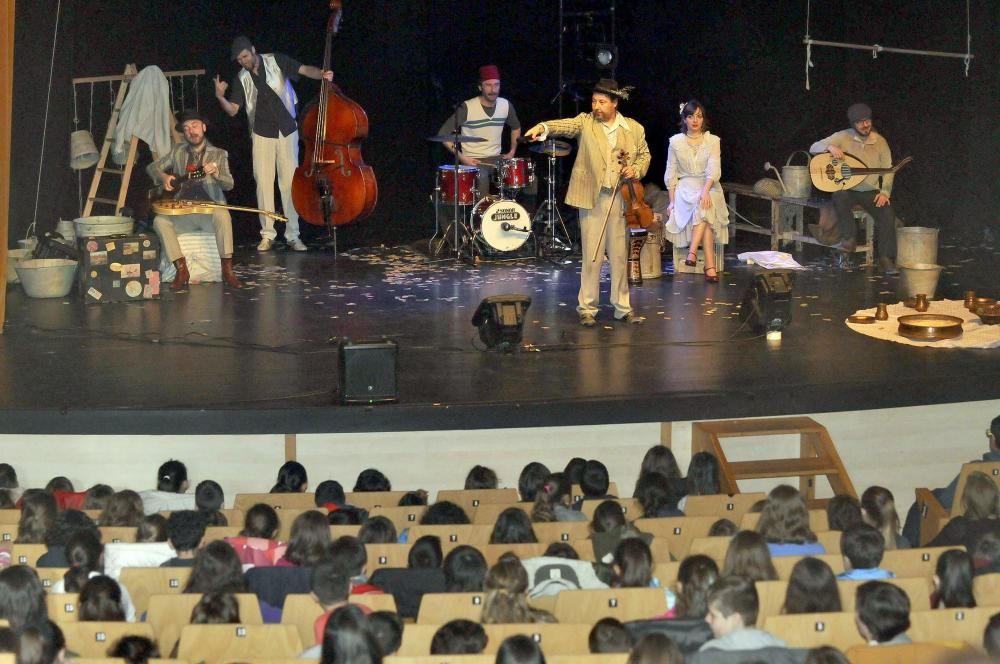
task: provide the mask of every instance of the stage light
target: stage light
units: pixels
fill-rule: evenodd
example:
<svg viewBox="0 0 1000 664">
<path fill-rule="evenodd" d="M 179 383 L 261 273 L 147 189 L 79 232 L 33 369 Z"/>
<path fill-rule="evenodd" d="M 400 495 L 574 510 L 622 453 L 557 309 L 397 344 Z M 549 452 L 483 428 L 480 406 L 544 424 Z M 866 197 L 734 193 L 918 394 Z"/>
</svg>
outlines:
<svg viewBox="0 0 1000 664">
<path fill-rule="evenodd" d="M 481 341 L 489 348 L 500 347 L 505 350 L 512 350 L 522 339 L 524 315 L 531 303 L 531 297 L 521 294 L 507 294 L 487 297 L 481 301 L 471 321 L 473 326 L 478 328 Z"/>
<path fill-rule="evenodd" d="M 600 43 L 595 46 L 594 57 L 594 61 L 598 69 L 602 71 L 612 71 L 617 67 L 618 57 L 618 51 L 616 46 L 612 44 Z"/>
<path fill-rule="evenodd" d="M 793 276 L 791 272 L 782 270 L 772 270 L 755 275 L 745 292 L 741 304 L 739 318 L 743 322 L 748 324 L 757 333 L 765 332 L 778 334 L 790 323 Z"/>
</svg>

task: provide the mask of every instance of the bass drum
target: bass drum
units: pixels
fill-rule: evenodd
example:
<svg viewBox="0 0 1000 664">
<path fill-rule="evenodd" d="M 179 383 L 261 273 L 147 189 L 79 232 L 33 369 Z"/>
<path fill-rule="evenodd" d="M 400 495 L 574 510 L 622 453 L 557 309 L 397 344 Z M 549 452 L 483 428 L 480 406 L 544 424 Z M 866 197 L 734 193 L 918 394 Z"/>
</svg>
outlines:
<svg viewBox="0 0 1000 664">
<path fill-rule="evenodd" d="M 473 231 L 491 247 L 500 252 L 508 252 L 517 250 L 528 240 L 531 228 L 531 220 L 525 208 L 513 200 L 506 200 L 496 196 L 489 196 L 480 200 L 473 209 L 471 220 Z"/>
</svg>

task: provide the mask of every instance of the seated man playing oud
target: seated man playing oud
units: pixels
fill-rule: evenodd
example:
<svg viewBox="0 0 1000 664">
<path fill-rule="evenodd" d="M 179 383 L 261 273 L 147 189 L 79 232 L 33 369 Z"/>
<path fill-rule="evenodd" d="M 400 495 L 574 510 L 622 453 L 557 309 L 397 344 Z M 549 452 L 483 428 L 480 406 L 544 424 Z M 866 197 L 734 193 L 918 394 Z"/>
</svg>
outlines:
<svg viewBox="0 0 1000 664">
<path fill-rule="evenodd" d="M 207 122 L 198 111 L 185 111 L 176 127 L 177 131 L 182 132 L 185 140 L 146 168 L 149 176 L 174 198 L 186 200 L 198 200 L 226 204 L 223 192 L 233 189 L 234 180 L 229 168 L 227 151 L 212 145 L 205 136 Z M 221 260 L 223 281 L 233 288 L 242 288 L 232 266 L 233 240 L 231 217 L 228 208 L 214 208 L 210 214 L 197 213 L 174 215 L 157 214 L 153 222 L 168 259 L 175 265 L 177 271 L 171 289 L 179 292 L 187 287 L 190 277 L 186 259 L 177 240 L 177 234 L 205 231 L 214 233 Z"/>
</svg>

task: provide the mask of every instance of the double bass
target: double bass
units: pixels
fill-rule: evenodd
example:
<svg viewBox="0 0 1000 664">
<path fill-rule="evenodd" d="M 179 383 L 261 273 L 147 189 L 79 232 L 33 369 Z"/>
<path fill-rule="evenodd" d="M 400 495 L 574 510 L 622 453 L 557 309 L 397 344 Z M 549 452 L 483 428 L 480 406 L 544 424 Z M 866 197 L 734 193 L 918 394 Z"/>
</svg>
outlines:
<svg viewBox="0 0 1000 664">
<path fill-rule="evenodd" d="M 336 84 L 323 78 L 318 101 L 310 104 L 303 116 L 300 131 L 305 147 L 303 163 L 296 169 L 292 185 L 292 197 L 294 205 L 300 217 L 312 225 L 325 226 L 330 235 L 333 228 L 370 215 L 377 202 L 378 191 L 374 171 L 364 162 L 361 152 L 361 141 L 368 136 L 369 124 L 367 115 L 362 107 L 344 94 Z M 326 30 L 326 39 L 322 70 L 329 71 L 331 67 L 331 51 L 332 39 L 339 29 L 342 12 L 341 0 L 331 0 L 329 4 L 331 11 Z"/>
</svg>

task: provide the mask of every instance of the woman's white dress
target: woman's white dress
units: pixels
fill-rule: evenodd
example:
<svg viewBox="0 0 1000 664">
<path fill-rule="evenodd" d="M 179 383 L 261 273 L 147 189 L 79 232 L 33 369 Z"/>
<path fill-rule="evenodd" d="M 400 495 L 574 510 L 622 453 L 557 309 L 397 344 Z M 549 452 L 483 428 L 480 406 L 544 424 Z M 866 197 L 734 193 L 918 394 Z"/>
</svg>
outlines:
<svg viewBox="0 0 1000 664">
<path fill-rule="evenodd" d="M 668 156 L 664 181 L 667 189 L 675 189 L 673 212 L 665 226 L 665 236 L 674 245 L 680 247 L 690 247 L 694 227 L 703 221 L 710 224 L 715 237 L 715 243 L 727 245 L 729 238 L 728 231 L 729 217 L 723 190 L 719 181 L 721 174 L 720 138 L 706 131 L 700 144 L 692 146 L 683 133 L 672 136 L 669 142 Z M 713 181 L 709 194 L 713 206 L 708 209 L 701 209 L 700 198 L 706 177 Z"/>
</svg>

